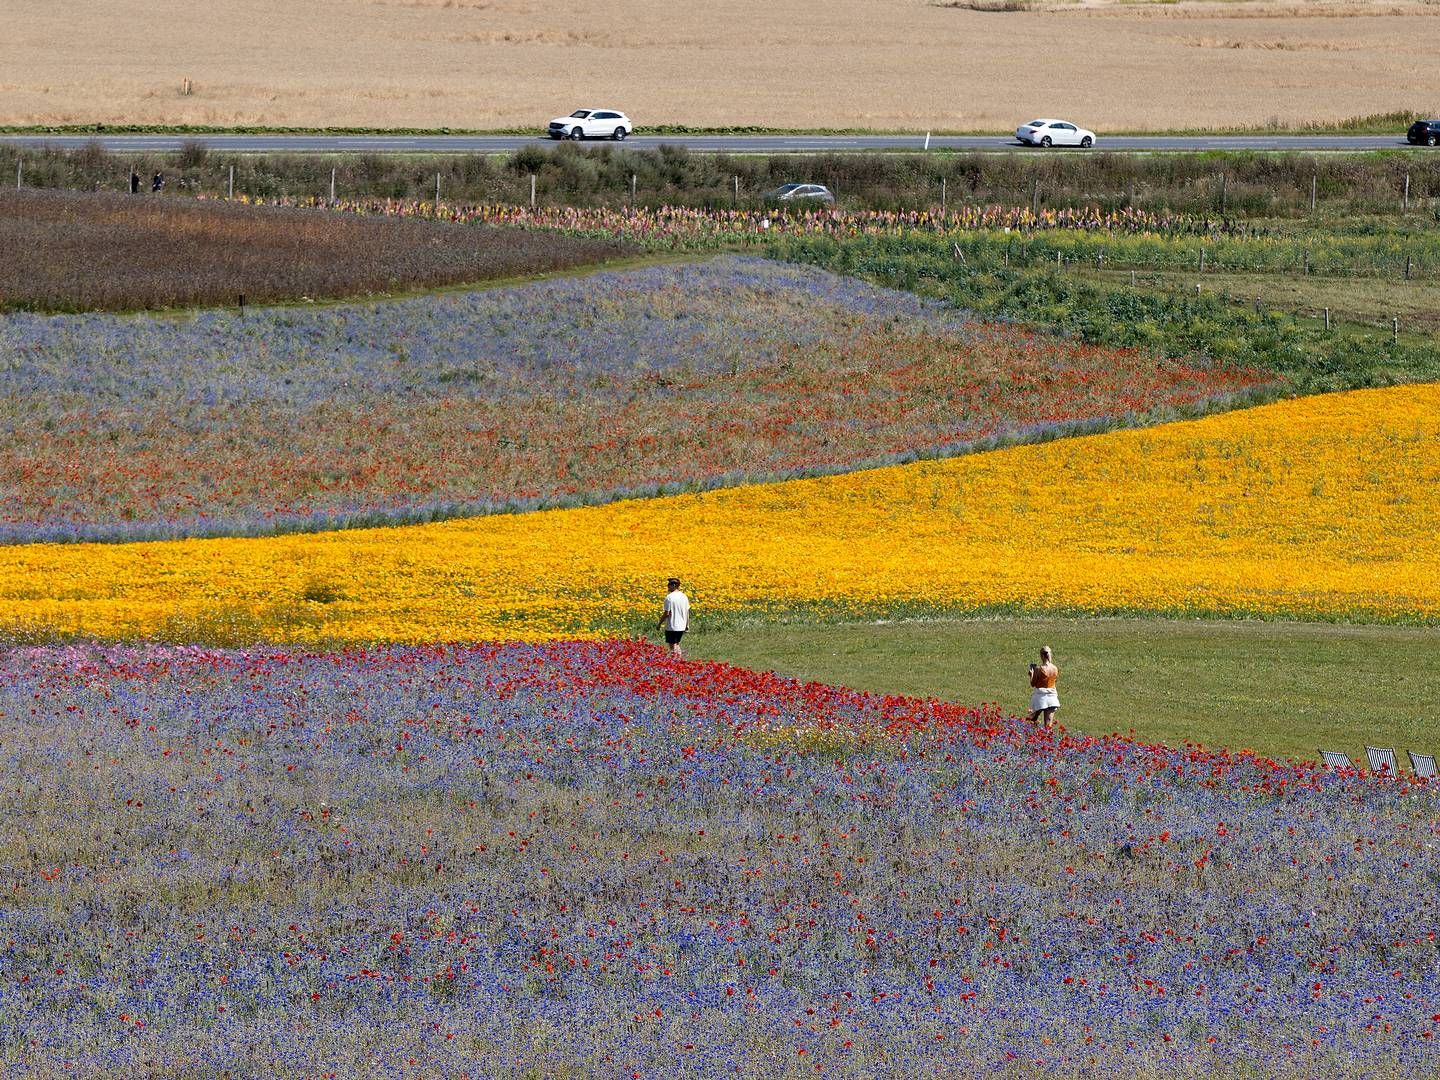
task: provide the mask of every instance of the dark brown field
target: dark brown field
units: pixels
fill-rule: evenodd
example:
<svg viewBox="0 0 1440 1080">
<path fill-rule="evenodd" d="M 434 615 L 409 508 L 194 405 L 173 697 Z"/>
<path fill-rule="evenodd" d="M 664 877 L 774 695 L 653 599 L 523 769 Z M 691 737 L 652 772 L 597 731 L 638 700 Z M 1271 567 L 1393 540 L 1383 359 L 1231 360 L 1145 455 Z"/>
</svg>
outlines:
<svg viewBox="0 0 1440 1080">
<path fill-rule="evenodd" d="M 314 210 L 288 210 L 161 197 L 38 191 L 0 192 L 0 292 L 0 308 L 52 311 L 153 309 L 202 305 L 234 305 L 241 295 L 254 303 L 370 295 L 536 274 L 602 262 L 629 253 L 625 246 L 612 242 L 410 219 L 363 218 Z"/>
</svg>

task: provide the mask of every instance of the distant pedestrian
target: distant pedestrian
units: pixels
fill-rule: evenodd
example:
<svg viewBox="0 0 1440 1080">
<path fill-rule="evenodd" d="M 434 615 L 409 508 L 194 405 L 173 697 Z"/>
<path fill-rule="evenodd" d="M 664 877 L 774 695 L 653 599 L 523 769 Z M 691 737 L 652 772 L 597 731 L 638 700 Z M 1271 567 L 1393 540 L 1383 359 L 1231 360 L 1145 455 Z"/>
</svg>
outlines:
<svg viewBox="0 0 1440 1080">
<path fill-rule="evenodd" d="M 688 597 L 680 588 L 680 579 L 671 576 L 668 580 L 668 591 L 664 601 L 663 613 L 657 626 L 665 632 L 665 641 L 674 657 L 682 657 L 681 640 L 688 627 L 690 605 Z"/>
<path fill-rule="evenodd" d="M 130 176 L 130 191 L 131 195 L 140 193 L 141 177 L 133 167 Z"/>
<path fill-rule="evenodd" d="M 165 181 L 163 175 L 160 171 L 156 171 L 152 179 L 152 187 L 151 189 L 153 193 L 158 193 L 163 189 Z"/>
<path fill-rule="evenodd" d="M 1033 663 L 1029 665 L 1031 693 L 1029 719 L 1032 723 L 1041 722 L 1046 729 L 1054 728 L 1054 715 L 1060 705 L 1057 689 L 1059 671 L 1052 658 L 1052 651 L 1048 645 L 1040 649 L 1040 665 Z"/>
</svg>

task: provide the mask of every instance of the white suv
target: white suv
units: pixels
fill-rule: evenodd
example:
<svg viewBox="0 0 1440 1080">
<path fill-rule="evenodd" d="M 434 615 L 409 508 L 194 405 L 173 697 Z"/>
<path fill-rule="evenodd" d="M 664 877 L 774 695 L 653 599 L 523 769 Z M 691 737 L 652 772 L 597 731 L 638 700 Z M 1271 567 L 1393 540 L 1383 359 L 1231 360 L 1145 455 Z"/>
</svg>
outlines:
<svg viewBox="0 0 1440 1080">
<path fill-rule="evenodd" d="M 547 133 L 551 139 L 569 138 L 579 140 L 587 137 L 612 139 L 622 141 L 633 132 L 633 124 L 625 114 L 616 110 L 598 109 L 580 109 L 567 116 L 556 118 L 550 122 Z"/>
</svg>

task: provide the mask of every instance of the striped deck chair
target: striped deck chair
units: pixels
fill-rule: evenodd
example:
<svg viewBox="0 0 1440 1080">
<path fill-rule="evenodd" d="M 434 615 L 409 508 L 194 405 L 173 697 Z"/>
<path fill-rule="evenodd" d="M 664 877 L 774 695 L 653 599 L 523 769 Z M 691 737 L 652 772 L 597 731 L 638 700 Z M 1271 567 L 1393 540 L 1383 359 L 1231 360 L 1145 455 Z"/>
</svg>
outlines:
<svg viewBox="0 0 1440 1080">
<path fill-rule="evenodd" d="M 1437 778 L 1436 757 L 1431 754 L 1417 753 L 1413 751 L 1407 751 L 1413 770 L 1417 777 L 1430 778 Z"/>
<path fill-rule="evenodd" d="M 1373 747 L 1366 745 L 1365 750 L 1370 769 L 1374 773 L 1387 775 L 1393 778 L 1398 774 L 1398 763 L 1394 749 Z"/>
<path fill-rule="evenodd" d="M 1353 763 L 1346 753 L 1321 749 L 1319 752 L 1323 763 L 1327 768 L 1336 769 L 1354 769 Z"/>
</svg>

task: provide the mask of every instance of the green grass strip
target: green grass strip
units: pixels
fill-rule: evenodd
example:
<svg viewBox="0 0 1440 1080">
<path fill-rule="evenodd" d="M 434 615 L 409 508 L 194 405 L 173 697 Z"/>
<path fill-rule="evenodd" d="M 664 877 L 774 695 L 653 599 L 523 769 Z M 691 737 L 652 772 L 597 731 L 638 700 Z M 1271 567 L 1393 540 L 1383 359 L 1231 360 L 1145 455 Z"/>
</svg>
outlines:
<svg viewBox="0 0 1440 1080">
<path fill-rule="evenodd" d="M 686 655 L 875 691 L 937 697 L 968 703 L 995 701 L 1018 713 L 1027 705 L 1026 665 L 1044 644 L 1052 645 L 1062 672 L 1060 718 L 1069 728 L 1094 734 L 1132 731 L 1142 739 L 1180 745 L 1186 740 L 1313 760 L 1318 747 L 1343 750 L 1361 761 L 1365 743 L 1422 752 L 1440 752 L 1440 727 L 1429 705 L 1440 691 L 1440 666 L 1433 664 L 1440 629 L 1303 623 L 1175 620 L 1153 617 L 1114 619 L 997 616 L 983 619 L 890 623 L 783 623 L 711 628 L 708 620 L 686 639 Z"/>
</svg>

